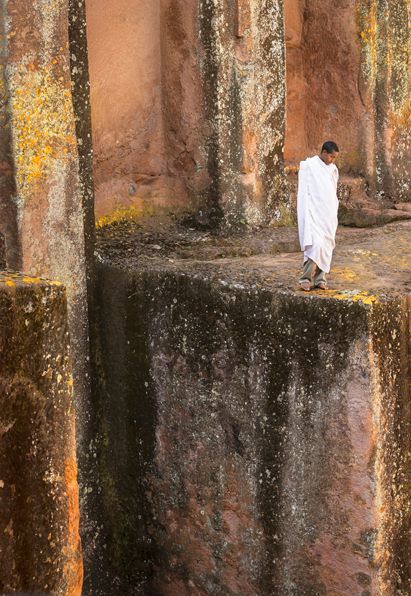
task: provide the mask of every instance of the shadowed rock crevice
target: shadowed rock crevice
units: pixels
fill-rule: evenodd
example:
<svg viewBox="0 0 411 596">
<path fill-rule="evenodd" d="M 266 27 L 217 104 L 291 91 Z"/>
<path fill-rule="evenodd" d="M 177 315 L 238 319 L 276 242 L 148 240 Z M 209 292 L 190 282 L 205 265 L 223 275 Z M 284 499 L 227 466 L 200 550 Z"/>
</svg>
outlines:
<svg viewBox="0 0 411 596">
<path fill-rule="evenodd" d="M 6 25 L 7 13 L 4 3 L 0 7 L 0 160 L 1 164 L 0 177 L 0 231 L 2 235 L 5 250 L 3 251 L 5 263 L 1 266 L 3 270 L 7 264 L 10 268 L 19 269 L 21 265 L 20 244 L 18 233 L 17 207 L 16 202 L 15 166 L 12 151 L 12 132 L 10 126 L 11 116 L 10 112 L 8 84 L 6 74 L 8 54 L 7 29 Z"/>
</svg>

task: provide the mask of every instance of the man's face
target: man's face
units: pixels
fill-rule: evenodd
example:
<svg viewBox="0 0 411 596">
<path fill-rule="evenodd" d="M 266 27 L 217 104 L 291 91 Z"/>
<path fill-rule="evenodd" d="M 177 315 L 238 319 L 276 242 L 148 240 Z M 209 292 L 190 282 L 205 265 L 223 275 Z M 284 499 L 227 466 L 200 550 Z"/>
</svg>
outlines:
<svg viewBox="0 0 411 596">
<path fill-rule="evenodd" d="M 331 153 L 329 153 L 325 151 L 323 151 L 320 155 L 320 157 L 325 164 L 328 165 L 334 163 L 339 154 L 339 153 L 335 151 Z"/>
</svg>

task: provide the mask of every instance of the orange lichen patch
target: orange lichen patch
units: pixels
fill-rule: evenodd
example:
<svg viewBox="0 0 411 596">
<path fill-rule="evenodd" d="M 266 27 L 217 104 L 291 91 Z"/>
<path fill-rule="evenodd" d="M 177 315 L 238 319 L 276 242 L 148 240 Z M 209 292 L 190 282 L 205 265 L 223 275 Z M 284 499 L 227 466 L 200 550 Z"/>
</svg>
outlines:
<svg viewBox="0 0 411 596">
<path fill-rule="evenodd" d="M 407 130 L 411 130 L 411 98 L 398 113 L 392 112 L 390 115 L 390 124 L 401 129 Z"/>
<path fill-rule="evenodd" d="M 5 282 L 7 286 L 11 287 L 15 287 L 15 282 L 12 280 L 6 280 Z"/>
<path fill-rule="evenodd" d="M 24 276 L 21 280 L 25 283 L 32 284 L 37 284 L 42 282 L 43 281 L 41 278 L 37 277 Z"/>
<path fill-rule="evenodd" d="M 67 494 L 67 510 L 68 516 L 67 539 L 67 547 L 64 549 L 67 559 L 64 569 L 67 582 L 67 595 L 72 596 L 80 596 L 82 592 L 83 576 L 83 568 L 80 539 L 79 534 L 79 521 L 80 517 L 79 510 L 79 494 L 77 480 L 77 466 L 74 458 L 67 458 L 65 465 L 65 478 Z"/>
<path fill-rule="evenodd" d="M 15 88 L 11 96 L 12 124 L 14 131 L 14 140 L 19 191 L 23 198 L 28 198 L 30 191 L 30 185 L 40 180 L 43 176 L 55 170 L 56 164 L 76 150 L 76 140 L 72 122 L 73 118 L 71 96 L 70 91 L 66 89 L 61 81 L 55 78 L 53 62 L 43 68 L 32 68 L 28 66 L 24 69 L 14 71 L 11 76 L 11 85 Z"/>
</svg>

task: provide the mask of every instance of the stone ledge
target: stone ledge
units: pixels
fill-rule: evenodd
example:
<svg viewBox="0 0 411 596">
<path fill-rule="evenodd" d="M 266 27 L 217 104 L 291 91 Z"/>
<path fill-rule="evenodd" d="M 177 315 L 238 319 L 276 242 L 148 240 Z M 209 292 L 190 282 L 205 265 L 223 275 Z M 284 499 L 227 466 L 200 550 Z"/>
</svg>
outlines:
<svg viewBox="0 0 411 596">
<path fill-rule="evenodd" d="M 97 283 L 100 317 L 96 408 L 100 419 L 98 453 L 101 475 L 101 489 L 111 581 L 125 592 L 139 588 L 162 594 L 325 594 L 408 594 L 411 590 L 409 561 L 410 425 L 408 368 L 410 305 L 405 277 L 409 269 L 408 224 L 397 224 L 341 248 L 336 256 L 332 291 L 306 295 L 295 290 L 300 258 L 297 254 L 266 255 L 205 261 L 152 256 L 154 251 L 129 244 L 124 255 L 102 248 Z M 382 285 L 380 275 L 391 259 L 394 264 Z"/>
<path fill-rule="evenodd" d="M 296 228 L 275 228 L 243 232 L 233 236 L 224 237 L 181 227 L 171 222 L 154 220 L 147 225 L 126 221 L 99 231 L 97 256 L 100 262 L 131 270 L 162 270 L 209 275 L 242 283 L 258 284 L 272 290 L 277 289 L 293 291 L 298 288 L 297 281 L 301 270 L 302 260 Z M 411 279 L 409 274 L 411 258 L 411 222 L 405 221 L 371 229 L 339 228 L 330 279 L 330 287 L 337 292 L 348 296 L 363 292 L 385 294 L 401 294 L 411 292 Z M 330 293 L 322 295 L 331 297 Z"/>
</svg>

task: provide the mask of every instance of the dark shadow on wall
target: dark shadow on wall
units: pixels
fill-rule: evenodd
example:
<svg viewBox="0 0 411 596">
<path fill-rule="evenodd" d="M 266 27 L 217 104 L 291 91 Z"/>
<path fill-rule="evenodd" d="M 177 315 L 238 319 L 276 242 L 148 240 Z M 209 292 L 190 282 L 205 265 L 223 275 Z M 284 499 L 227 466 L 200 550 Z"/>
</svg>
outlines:
<svg viewBox="0 0 411 596">
<path fill-rule="evenodd" d="M 6 74 L 8 52 L 6 26 L 6 7 L 3 2 L 0 7 L 0 232 L 4 238 L 5 260 L 8 267 L 17 270 L 21 269 L 20 245 L 18 233 L 17 214 L 17 192 L 15 182 L 15 175 L 13 159 L 12 138 L 10 119 L 9 93 Z"/>
</svg>

